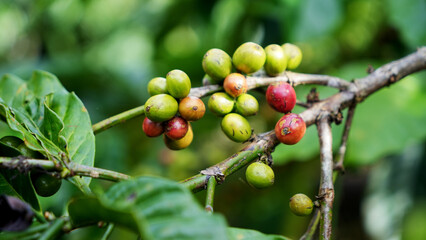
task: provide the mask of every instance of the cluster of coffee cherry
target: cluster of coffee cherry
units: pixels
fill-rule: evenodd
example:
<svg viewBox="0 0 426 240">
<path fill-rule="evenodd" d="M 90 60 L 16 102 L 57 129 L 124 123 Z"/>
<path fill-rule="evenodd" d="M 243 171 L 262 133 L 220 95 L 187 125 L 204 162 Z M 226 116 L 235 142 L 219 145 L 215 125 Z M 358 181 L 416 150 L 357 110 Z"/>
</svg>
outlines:
<svg viewBox="0 0 426 240">
<path fill-rule="evenodd" d="M 193 130 L 189 122 L 199 120 L 204 116 L 205 110 L 205 106 L 201 99 L 192 96 L 188 96 L 191 88 L 191 83 L 190 79 L 186 73 L 180 70 L 171 70 L 166 76 L 166 78 L 160 77 L 153 78 L 148 84 L 148 93 L 152 96 L 145 102 L 145 118 L 143 122 L 143 130 L 148 137 L 156 137 L 163 134 L 163 139 L 166 145 L 169 149 L 176 150 L 184 149 L 190 145 L 193 139 Z"/>
</svg>

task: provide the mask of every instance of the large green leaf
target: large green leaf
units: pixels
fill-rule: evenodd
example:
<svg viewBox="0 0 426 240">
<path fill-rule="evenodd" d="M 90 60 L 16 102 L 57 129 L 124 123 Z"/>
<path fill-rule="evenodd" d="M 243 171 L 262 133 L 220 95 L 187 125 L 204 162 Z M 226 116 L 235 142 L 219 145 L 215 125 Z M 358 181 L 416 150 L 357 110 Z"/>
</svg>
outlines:
<svg viewBox="0 0 426 240">
<path fill-rule="evenodd" d="M 151 177 L 141 177 L 136 179 L 117 183 L 98 199 L 88 198 L 78 199 L 70 202 L 68 209 L 71 220 L 74 225 L 83 224 L 93 224 L 100 220 L 113 222 L 119 225 L 124 226 L 137 231 L 145 239 L 218 239 L 223 240 L 228 239 L 226 229 L 226 221 L 219 215 L 215 214 L 211 215 L 207 213 L 198 204 L 190 191 L 179 184 L 169 180 Z"/>
<path fill-rule="evenodd" d="M 61 155 L 64 154 L 72 161 L 83 165 L 93 166 L 95 149 L 95 140 L 91 125 L 90 119 L 86 109 L 82 103 L 74 93 L 69 93 L 61 84 L 55 76 L 49 73 L 41 71 L 35 71 L 28 82 L 24 81 L 13 75 L 5 75 L 0 81 L 0 112 L 6 120 L 10 128 L 16 132 L 25 142 L 28 147 L 41 153 L 50 158 L 62 159 Z M 86 184 L 90 183 L 90 178 L 85 178 Z"/>
</svg>

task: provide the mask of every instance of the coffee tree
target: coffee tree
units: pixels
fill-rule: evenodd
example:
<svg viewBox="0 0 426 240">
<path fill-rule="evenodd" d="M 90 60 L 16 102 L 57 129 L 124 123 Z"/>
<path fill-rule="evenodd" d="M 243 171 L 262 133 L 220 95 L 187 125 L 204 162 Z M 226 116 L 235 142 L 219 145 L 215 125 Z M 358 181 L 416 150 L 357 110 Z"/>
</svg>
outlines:
<svg viewBox="0 0 426 240">
<path fill-rule="evenodd" d="M 75 93 L 67 91 L 53 74 L 42 71 L 35 71 L 29 80 L 23 80 L 16 75 L 6 74 L 0 79 L 0 118 L 8 127 L 11 134 L 0 139 L 0 179 L 1 239 L 54 239 L 64 234 L 72 234 L 73 230 L 93 225 L 106 228 L 103 239 L 108 238 L 115 226 L 127 228 L 143 239 L 288 239 L 284 236 L 264 234 L 255 230 L 229 227 L 224 216 L 213 211 L 216 186 L 230 184 L 226 180 L 229 175 L 246 169 L 245 176 L 250 186 L 260 189 L 272 187 L 275 177 L 271 154 L 278 144 L 295 145 L 302 139 L 308 126 L 316 125 L 320 144 L 320 174 L 318 195 L 308 196 L 302 193 L 294 195 L 284 207 L 289 207 L 294 214 L 300 216 L 311 216 L 312 220 L 301 239 L 313 239 L 317 230 L 321 239 L 332 239 L 332 212 L 335 193 L 334 184 L 343 170 L 347 141 L 356 107 L 372 94 L 411 74 L 426 69 L 426 48 L 422 47 L 412 54 L 384 65 L 377 69 L 370 69 L 368 76 L 350 81 L 332 76 L 293 72 L 302 60 L 302 51 L 295 45 L 288 43 L 282 45 L 272 44 L 264 48 L 256 43 L 248 42 L 239 46 L 231 56 L 224 51 L 216 48 L 206 52 L 201 65 L 206 74 L 203 80 L 205 86 L 192 88 L 190 74 L 177 69 L 169 71 L 166 76 L 153 78 L 148 85 L 148 91 L 151 97 L 142 105 L 111 117 L 92 125 L 90 116 L 83 103 Z M 230 140 L 243 143 L 241 150 L 213 166 L 200 170 L 199 174 L 178 182 L 158 177 L 133 177 L 113 170 L 94 167 L 95 145 L 95 135 L 130 119 L 145 115 L 142 126 L 143 130 L 148 137 L 162 137 L 165 145 L 172 150 L 188 148 L 197 133 L 191 129 L 191 121 L 202 121 L 206 108 L 220 118 L 222 131 Z M 249 91 L 261 90 L 272 109 L 283 114 L 272 130 L 262 133 L 256 133 L 256 126 L 251 126 L 246 118 L 256 114 L 259 108 L 258 100 Z M 61 217 L 42 210 L 37 196 L 48 197 L 54 195 L 61 186 L 62 181 L 68 181 L 81 190 L 82 195 L 68 199 L 64 203 Z M 320 85 L 340 90 L 336 94 L 324 99 L 319 99 L 319 93 L 311 91 L 306 101 L 296 96 L 295 89 L 299 85 Z M 344 128 L 338 152 L 333 157 L 331 127 L 344 121 Z M 115 182 L 107 191 L 100 192 L 88 186 L 93 178 Z M 204 208 L 199 205 L 190 192 L 207 191 Z M 292 112 L 296 104 L 307 108 L 298 114 Z M 207 108 L 200 98 L 209 98 Z M 347 115 L 343 116 L 342 111 L 347 108 Z"/>
</svg>

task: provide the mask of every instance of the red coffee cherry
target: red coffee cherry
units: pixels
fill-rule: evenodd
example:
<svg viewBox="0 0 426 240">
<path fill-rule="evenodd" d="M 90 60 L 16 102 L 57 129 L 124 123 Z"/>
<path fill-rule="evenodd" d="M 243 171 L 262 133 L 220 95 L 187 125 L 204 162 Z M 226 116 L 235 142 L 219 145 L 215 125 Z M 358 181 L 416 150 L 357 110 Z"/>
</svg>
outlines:
<svg viewBox="0 0 426 240">
<path fill-rule="evenodd" d="M 247 84 L 246 79 L 242 74 L 236 73 L 231 73 L 226 77 L 224 81 L 223 86 L 226 92 L 231 96 L 235 98 L 236 97 L 247 92 Z"/>
<path fill-rule="evenodd" d="M 275 127 L 275 133 L 277 137 L 280 142 L 288 145 L 292 145 L 295 144 L 301 140 L 305 133 L 306 129 L 306 125 L 302 118 L 298 115 L 293 113 L 289 113 L 285 115 L 284 115 L 277 123 Z"/>
<path fill-rule="evenodd" d="M 188 131 L 188 123 L 185 119 L 181 118 L 183 117 L 175 116 L 166 123 L 165 135 L 170 139 L 172 140 L 176 140 L 180 139 L 184 137 Z"/>
<path fill-rule="evenodd" d="M 164 132 L 164 128 L 163 124 L 159 122 L 155 122 L 145 117 L 144 121 L 143 122 L 143 130 L 148 137 L 156 137 L 160 135 Z"/>
<path fill-rule="evenodd" d="M 291 85 L 287 83 L 283 82 L 280 82 L 275 84 L 271 84 L 268 88 L 266 94 L 266 98 L 269 105 L 277 111 L 279 112 L 286 113 L 291 112 L 294 107 L 296 103 L 296 95 L 295 91 Z"/>
<path fill-rule="evenodd" d="M 195 121 L 200 119 L 204 116 L 206 109 L 204 104 L 202 100 L 197 97 L 189 96 L 182 99 L 179 104 L 179 112 L 180 114 L 185 120 L 190 121 Z"/>
</svg>

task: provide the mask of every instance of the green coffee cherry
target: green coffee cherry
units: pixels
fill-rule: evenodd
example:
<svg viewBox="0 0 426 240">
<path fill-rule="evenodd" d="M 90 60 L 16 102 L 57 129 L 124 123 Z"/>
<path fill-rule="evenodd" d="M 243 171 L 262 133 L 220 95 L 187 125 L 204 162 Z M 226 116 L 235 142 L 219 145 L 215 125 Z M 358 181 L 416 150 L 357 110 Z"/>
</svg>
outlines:
<svg viewBox="0 0 426 240">
<path fill-rule="evenodd" d="M 235 105 L 235 111 L 240 114 L 244 116 L 249 116 L 256 115 L 258 111 L 259 107 L 259 106 L 258 102 L 256 98 L 249 94 L 241 94 L 237 99 Z"/>
<path fill-rule="evenodd" d="M 21 143 L 17 148 L 17 149 L 21 154 L 21 155 L 32 158 L 43 158 L 42 154 L 27 147 L 25 143 Z"/>
<path fill-rule="evenodd" d="M 264 66 L 264 68 L 266 72 L 269 76 L 276 76 L 283 72 L 286 68 L 287 66 L 287 60 L 286 56 L 282 47 L 276 44 L 270 44 L 272 45 L 268 45 L 265 49 L 266 55 L 266 60 Z"/>
<path fill-rule="evenodd" d="M 252 132 L 251 127 L 248 121 L 242 116 L 238 114 L 234 113 L 229 113 L 231 114 L 228 114 L 223 118 L 221 123 L 221 127 L 226 136 L 232 140 L 232 141 L 239 142 L 243 142 L 248 140 L 251 136 Z"/>
<path fill-rule="evenodd" d="M 20 138 L 13 136 L 6 136 L 0 139 L 0 156 L 9 157 L 15 157 L 21 155 L 20 151 L 17 149 L 19 145 L 23 143 L 23 142 Z"/>
<path fill-rule="evenodd" d="M 253 73 L 261 69 L 265 62 L 266 58 L 266 54 L 263 48 L 259 45 L 255 43 L 251 42 L 247 42 L 238 47 L 234 53 L 232 58 L 235 68 L 241 72 L 248 74 Z"/>
<path fill-rule="evenodd" d="M 214 81 L 209 75 L 205 74 L 202 80 L 202 84 L 203 86 L 212 85 L 214 84 Z"/>
<path fill-rule="evenodd" d="M 282 47 L 287 58 L 287 69 L 293 69 L 297 68 L 300 64 L 302 60 L 302 52 L 300 49 L 300 48 L 293 44 L 287 43 L 286 43 L 282 45 Z"/>
<path fill-rule="evenodd" d="M 273 185 L 274 181 L 274 173 L 271 167 L 268 166 L 268 165 L 261 162 L 255 162 L 251 164 L 250 164 L 246 170 L 246 179 L 249 184 L 253 187 L 259 189 L 261 189 L 269 187 Z"/>
<path fill-rule="evenodd" d="M 215 49 L 211 49 L 204 55 L 202 63 L 203 70 L 217 83 L 221 82 L 225 77 L 231 73 L 232 69 L 232 62 L 231 58 L 227 53 L 220 49 L 214 48 Z"/>
<path fill-rule="evenodd" d="M 154 96 L 153 96 L 148 99 L 145 104 L 145 115 L 151 120 L 155 122 L 162 122 L 170 119 L 175 116 L 178 110 L 178 104 L 176 100 L 171 96 L 167 94 L 159 94 Z"/>
<path fill-rule="evenodd" d="M 290 209 L 295 215 L 300 216 L 307 216 L 311 214 L 313 209 L 314 205 L 312 201 L 309 197 L 304 194 L 298 193 L 300 194 L 296 194 L 291 198 L 289 203 Z"/>
<path fill-rule="evenodd" d="M 171 96 L 172 96 L 179 99 L 182 98 L 186 97 L 189 93 L 191 88 L 191 82 L 188 76 L 185 72 L 176 69 L 169 72 L 166 76 L 167 90 Z"/>
<path fill-rule="evenodd" d="M 168 93 L 167 89 L 166 78 L 161 77 L 157 77 L 150 80 L 147 87 L 149 95 L 152 96 L 160 94 L 166 94 Z"/>
<path fill-rule="evenodd" d="M 53 195 L 58 191 L 60 187 L 62 182 L 61 179 L 59 179 L 49 174 L 36 172 L 32 172 L 31 175 L 31 180 L 35 190 L 38 195 L 44 197 L 48 197 Z"/>
<path fill-rule="evenodd" d="M 223 116 L 229 113 L 233 110 L 234 106 L 234 102 L 233 98 L 228 95 L 227 93 L 222 92 L 219 92 L 215 93 L 209 98 L 208 103 L 208 107 L 211 112 L 218 116 Z"/>
</svg>

